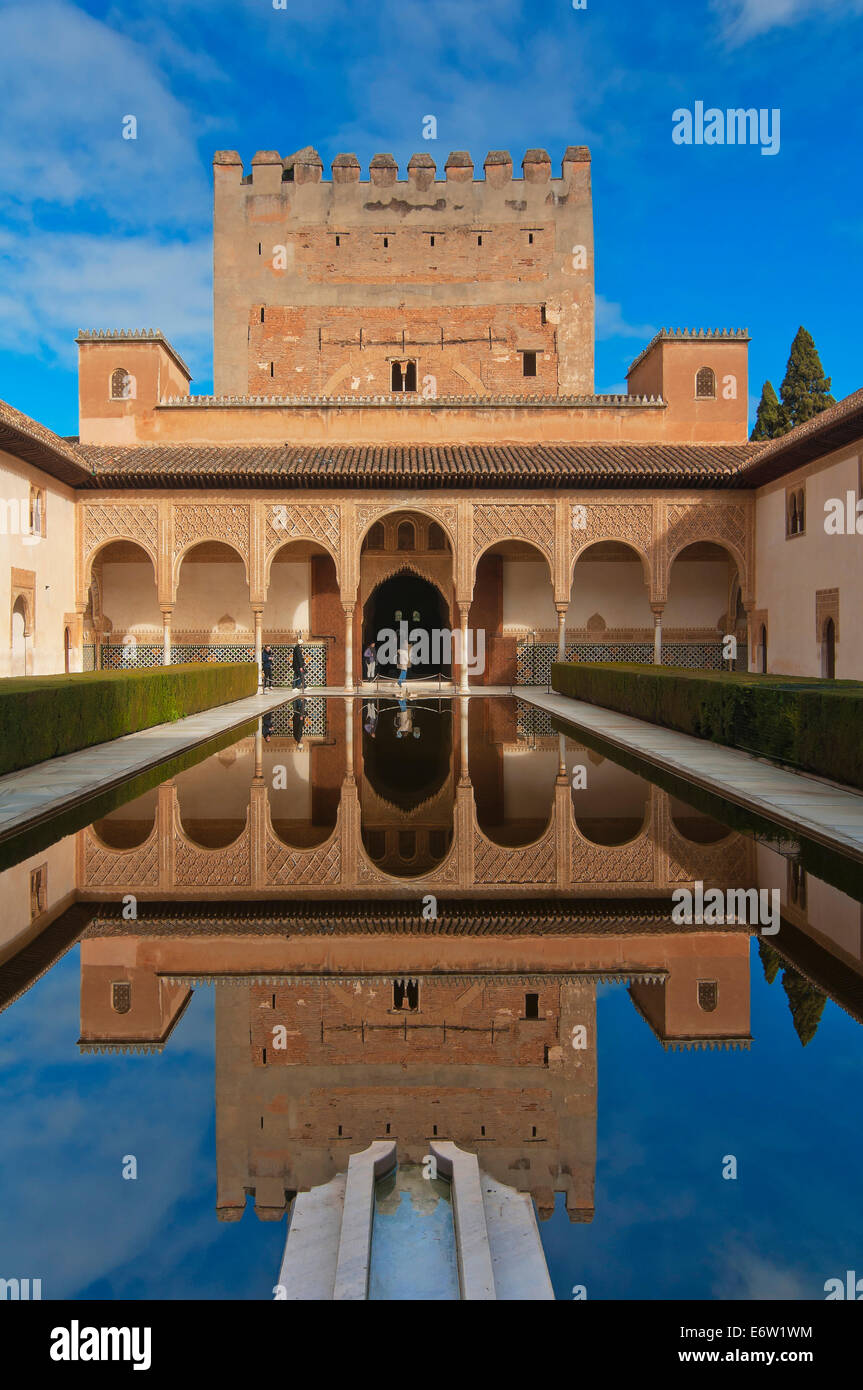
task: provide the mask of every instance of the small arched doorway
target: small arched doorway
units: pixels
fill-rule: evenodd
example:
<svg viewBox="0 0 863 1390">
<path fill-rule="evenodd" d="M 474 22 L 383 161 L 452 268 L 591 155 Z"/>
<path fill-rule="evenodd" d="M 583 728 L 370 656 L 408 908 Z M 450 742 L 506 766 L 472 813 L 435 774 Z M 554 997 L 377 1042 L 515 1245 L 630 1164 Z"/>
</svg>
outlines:
<svg viewBox="0 0 863 1390">
<path fill-rule="evenodd" d="M 402 633 L 407 634 L 411 652 L 410 678 L 419 679 L 441 675 L 450 678 L 452 669 L 452 640 L 448 606 L 440 590 L 432 582 L 406 568 L 392 575 L 377 585 L 363 607 L 362 647 L 364 651 L 370 640 L 378 643 L 377 675 L 395 678 L 399 672 L 394 660 L 386 660 L 387 656 L 393 653 Z"/>
<path fill-rule="evenodd" d="M 11 646 L 11 666 L 10 675 L 15 676 L 23 676 L 27 674 L 26 667 L 26 644 L 27 616 L 25 599 L 19 595 L 14 602 L 12 613 Z"/>
<path fill-rule="evenodd" d="M 835 623 L 833 617 L 828 617 L 824 625 L 822 645 L 822 677 L 829 679 L 835 679 L 836 669 L 835 638 Z"/>
<path fill-rule="evenodd" d="M 71 670 L 71 635 L 69 625 L 64 625 L 63 643 L 64 649 L 64 672 L 68 674 Z"/>
</svg>

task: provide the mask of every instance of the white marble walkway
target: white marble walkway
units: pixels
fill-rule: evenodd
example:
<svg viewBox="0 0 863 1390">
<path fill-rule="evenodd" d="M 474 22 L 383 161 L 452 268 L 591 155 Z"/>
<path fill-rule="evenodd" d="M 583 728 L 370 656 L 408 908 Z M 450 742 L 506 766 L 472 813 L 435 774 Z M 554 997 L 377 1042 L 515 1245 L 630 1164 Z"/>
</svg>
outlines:
<svg viewBox="0 0 863 1390">
<path fill-rule="evenodd" d="M 612 746 L 625 750 L 723 797 L 761 813 L 777 823 L 863 862 L 863 794 L 771 763 L 746 752 L 729 748 L 555 693 L 550 694 L 533 689 L 519 691 L 519 698 L 607 741 Z"/>
</svg>

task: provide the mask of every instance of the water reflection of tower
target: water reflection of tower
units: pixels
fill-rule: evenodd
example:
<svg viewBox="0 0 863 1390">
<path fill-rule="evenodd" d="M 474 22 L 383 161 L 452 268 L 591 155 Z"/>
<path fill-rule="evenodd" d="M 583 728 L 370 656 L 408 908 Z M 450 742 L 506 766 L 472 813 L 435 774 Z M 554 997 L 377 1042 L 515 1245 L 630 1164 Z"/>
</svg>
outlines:
<svg viewBox="0 0 863 1390">
<path fill-rule="evenodd" d="M 256 1211 L 262 1219 L 277 1219 L 294 1193 L 325 1183 L 346 1167 L 349 1156 L 378 1138 L 397 1140 L 400 1161 L 420 1163 L 433 1138 L 446 1138 L 477 1155 L 482 1168 L 498 1181 L 532 1195 L 541 1219 L 553 1211 L 556 1192 L 564 1192 L 570 1220 L 592 1219 L 596 1138 L 595 981 L 575 979 L 535 982 L 462 977 L 457 981 L 419 979 L 416 1009 L 397 1008 L 395 996 L 403 979 L 310 980 L 254 986 L 217 985 L 217 1147 L 220 1219 L 241 1217 L 247 1192 L 254 1191 Z M 277 1028 L 285 1028 L 286 1048 L 274 1048 Z"/>
</svg>

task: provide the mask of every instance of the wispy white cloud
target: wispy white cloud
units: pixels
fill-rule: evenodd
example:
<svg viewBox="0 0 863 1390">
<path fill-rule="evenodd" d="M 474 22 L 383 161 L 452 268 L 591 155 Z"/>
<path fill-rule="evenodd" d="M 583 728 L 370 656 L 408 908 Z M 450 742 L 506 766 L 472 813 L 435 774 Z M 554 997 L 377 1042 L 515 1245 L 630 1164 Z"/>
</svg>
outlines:
<svg viewBox="0 0 863 1390">
<path fill-rule="evenodd" d="M 50 207 L 105 212 L 115 226 L 186 225 L 207 215 L 209 208 L 208 182 L 194 142 L 190 112 L 175 97 L 160 72 L 149 50 L 64 0 L 48 0 L 35 11 L 31 3 L 14 3 L 0 10 L 0 141 L 3 152 L 2 203 L 8 213 L 30 218 Z M 137 139 L 123 139 L 123 120 L 132 114 L 137 120 Z"/>
<path fill-rule="evenodd" d="M 649 324 L 631 324 L 626 321 L 620 303 L 608 300 L 603 296 L 597 293 L 595 301 L 596 335 L 598 340 L 606 340 L 614 338 L 638 339 L 647 341 L 655 334 L 656 328 Z"/>
<path fill-rule="evenodd" d="M 727 42 L 732 45 L 742 44 L 775 28 L 789 27 L 816 17 L 839 19 L 863 13 L 863 0 L 713 0 L 713 8 L 720 17 L 722 33 Z"/>
<path fill-rule="evenodd" d="M 159 328 L 175 344 L 196 376 L 208 374 L 211 333 L 211 242 L 206 234 L 192 242 L 169 241 L 155 235 L 127 236 L 76 234 L 62 236 L 16 236 L 7 230 L 0 233 L 0 347 L 41 356 L 75 359 L 74 337 L 79 329 L 96 327 Z"/>
</svg>

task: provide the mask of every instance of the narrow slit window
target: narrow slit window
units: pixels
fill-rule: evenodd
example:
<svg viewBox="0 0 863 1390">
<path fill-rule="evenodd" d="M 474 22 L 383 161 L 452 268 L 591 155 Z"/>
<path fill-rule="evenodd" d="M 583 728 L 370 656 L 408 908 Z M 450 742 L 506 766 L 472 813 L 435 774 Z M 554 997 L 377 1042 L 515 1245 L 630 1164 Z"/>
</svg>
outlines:
<svg viewBox="0 0 863 1390">
<path fill-rule="evenodd" d="M 389 244 L 389 239 L 385 236 L 383 239 L 383 244 L 384 248 L 388 248 Z"/>
<path fill-rule="evenodd" d="M 434 235 L 430 235 L 430 247 L 434 248 L 435 244 L 435 239 Z"/>
<path fill-rule="evenodd" d="M 340 247 L 340 236 L 337 234 L 335 237 L 335 243 L 336 247 Z"/>
<path fill-rule="evenodd" d="M 477 247 L 481 247 L 483 243 L 481 234 L 480 233 L 477 237 Z"/>
<path fill-rule="evenodd" d="M 265 322 L 265 310 L 263 306 L 260 309 L 260 322 L 263 323 Z"/>
<path fill-rule="evenodd" d="M 531 246 L 534 242 L 534 235 L 531 231 L 528 235 L 528 242 Z"/>
</svg>

